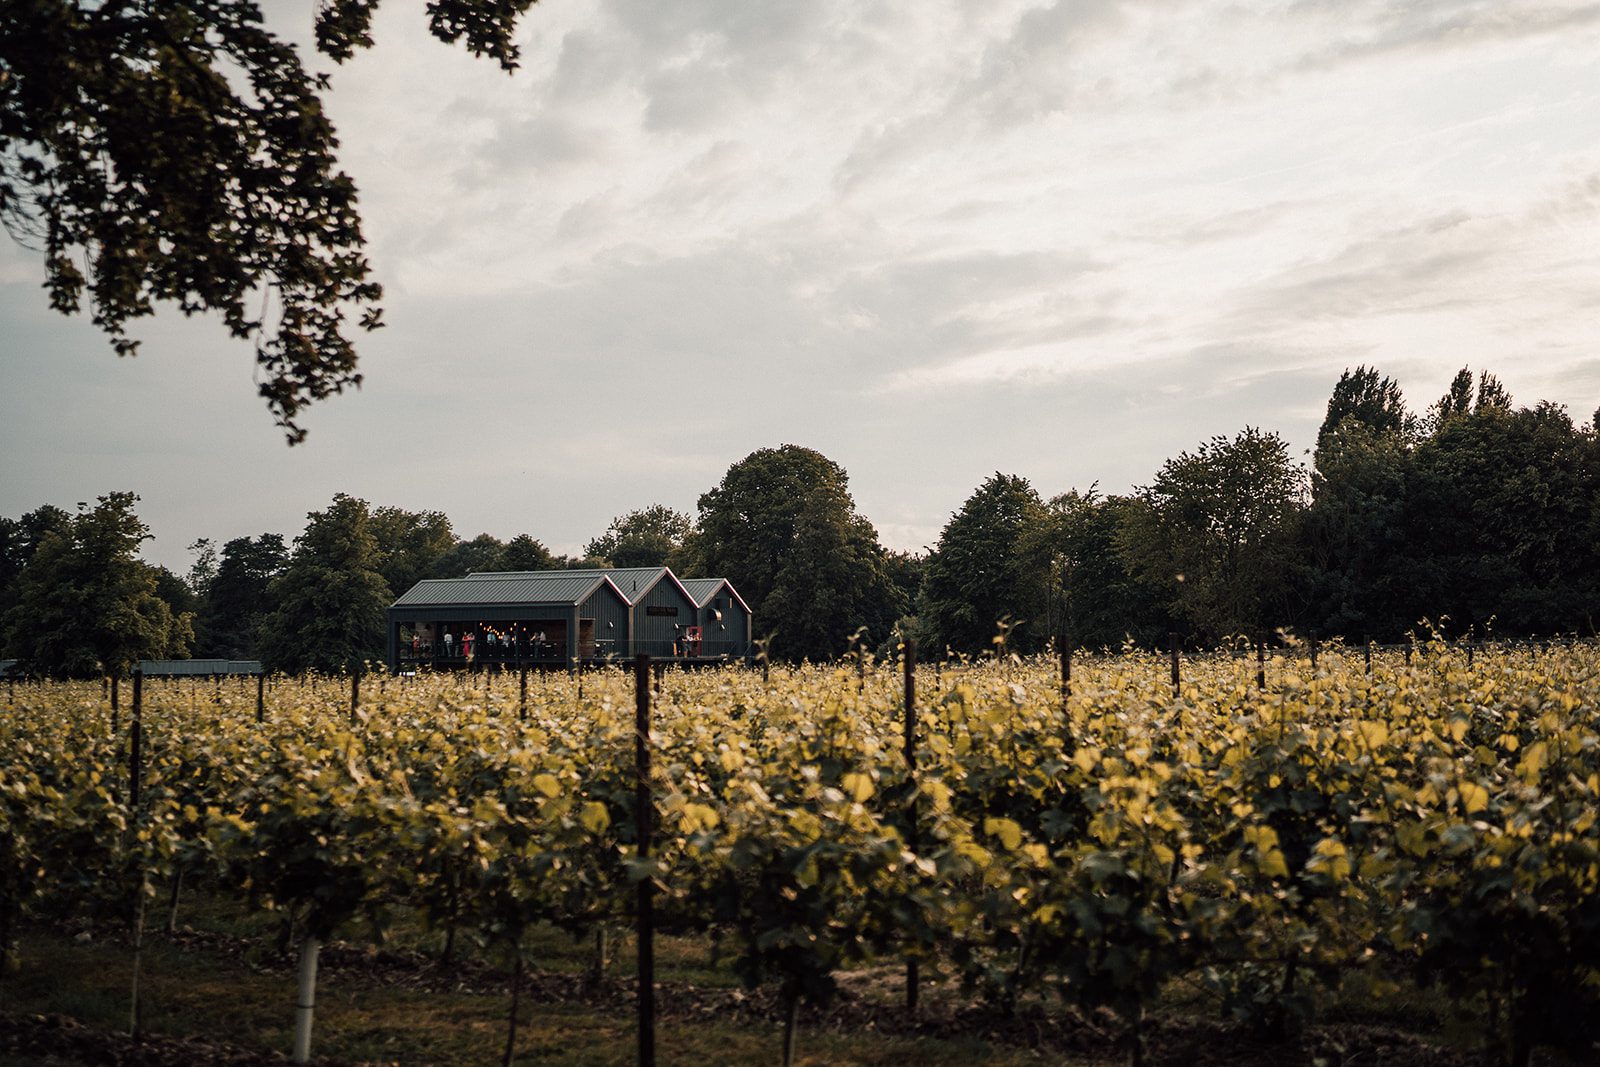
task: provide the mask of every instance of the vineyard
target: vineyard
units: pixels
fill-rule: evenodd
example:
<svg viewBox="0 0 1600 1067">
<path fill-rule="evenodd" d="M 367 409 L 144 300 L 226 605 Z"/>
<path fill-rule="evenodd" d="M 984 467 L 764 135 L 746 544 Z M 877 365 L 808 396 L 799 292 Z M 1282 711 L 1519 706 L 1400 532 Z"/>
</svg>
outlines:
<svg viewBox="0 0 1600 1067">
<path fill-rule="evenodd" d="M 274 914 L 299 964 L 297 1059 L 308 1055 L 319 945 L 380 936 L 398 922 L 431 932 L 448 957 L 460 945 L 488 946 L 514 967 L 505 1058 L 516 1053 L 516 997 L 541 931 L 558 930 L 587 945 L 639 926 L 712 939 L 749 989 L 770 991 L 780 1007 L 772 1060 L 792 1054 L 800 1010 L 832 999 L 843 976 L 874 966 L 904 987 L 904 1012 L 916 1013 L 919 988 L 959 988 L 999 1017 L 1040 999 L 1113 1022 L 1128 1062 L 1141 1063 L 1148 1015 L 1175 982 L 1200 990 L 1229 1023 L 1291 1043 L 1312 1023 L 1321 992 L 1358 979 L 1372 988 L 1439 987 L 1476 1019 L 1493 1061 L 1523 1067 L 1537 1048 L 1594 1063 L 1600 1008 L 1600 648 L 1583 643 L 1467 650 L 1436 641 L 1410 652 L 1290 647 L 1265 662 L 1223 654 L 1185 659 L 1176 688 L 1166 656 L 1075 657 L 1068 686 L 1056 659 L 905 665 L 894 662 L 786 669 L 465 676 L 272 680 L 258 714 L 256 682 L 145 682 L 136 718 L 129 688 L 89 684 L 14 685 L 0 724 L 0 1012 L 32 963 L 13 946 L 22 927 L 91 920 L 130 929 L 136 1029 L 139 952 L 188 894 Z M 649 698 L 649 730 L 638 731 L 641 680 Z"/>
</svg>

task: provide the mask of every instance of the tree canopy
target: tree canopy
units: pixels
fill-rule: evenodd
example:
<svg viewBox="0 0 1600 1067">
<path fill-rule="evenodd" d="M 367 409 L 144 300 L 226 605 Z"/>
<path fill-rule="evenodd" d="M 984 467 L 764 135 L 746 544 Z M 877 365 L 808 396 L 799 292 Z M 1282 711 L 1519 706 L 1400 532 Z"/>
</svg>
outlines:
<svg viewBox="0 0 1600 1067">
<path fill-rule="evenodd" d="M 612 520 L 605 533 L 590 541 L 585 550 L 589 558 L 606 561 L 613 567 L 641 567 L 666 565 L 681 549 L 694 528 L 693 519 L 660 503 L 649 507 L 629 512 Z"/>
<path fill-rule="evenodd" d="M 726 577 L 738 588 L 756 616 L 758 631 L 771 632 L 773 652 L 792 658 L 831 658 L 845 651 L 852 633 L 864 625 L 873 641 L 884 639 L 906 605 L 893 580 L 873 526 L 855 511 L 844 469 L 815 450 L 790 445 L 756 451 L 730 467 L 719 485 L 699 498 L 699 534 L 695 542 L 698 568 L 705 574 Z"/>
<path fill-rule="evenodd" d="M 288 551 L 283 537 L 275 533 L 265 533 L 255 537 L 234 538 L 225 543 L 220 553 L 215 573 L 204 592 L 204 602 L 196 622 L 197 652 L 204 656 L 234 659 L 256 658 L 261 626 L 270 609 L 269 591 L 273 580 L 281 574 L 288 561 Z"/>
<path fill-rule="evenodd" d="M 75 676 L 127 673 L 142 658 L 187 655 L 187 643 L 192 634 L 189 615 L 176 613 L 157 593 L 159 572 L 135 555 L 150 532 L 133 510 L 138 497 L 129 491 L 101 496 L 94 508 L 80 505 L 80 512 L 59 523 L 53 514 L 19 577 L 15 599 L 5 617 L 9 648 L 15 651 L 24 670 L 45 674 Z"/>
<path fill-rule="evenodd" d="M 921 600 L 921 621 L 936 645 L 971 654 L 989 650 L 1001 620 L 1022 628 L 1016 635 L 1021 647 L 1032 648 L 1050 634 L 1040 615 L 1044 606 L 1023 565 L 1022 543 L 1025 535 L 1045 518 L 1042 500 L 1026 479 L 997 472 L 973 493 L 946 525 L 926 567 Z"/>
<path fill-rule="evenodd" d="M 325 511 L 309 513 L 306 530 L 296 539 L 294 551 L 283 573 L 271 583 L 269 594 L 276 607 L 263 621 L 260 645 L 263 664 L 267 669 L 295 673 L 308 670 L 331 672 L 357 670 L 383 646 L 385 610 L 393 598 L 379 570 L 383 558 L 372 530 L 367 503 L 339 493 Z"/>
<path fill-rule="evenodd" d="M 137 352 L 128 324 L 167 302 L 186 313 L 215 312 L 235 337 L 255 340 L 260 393 L 292 444 L 306 435 L 297 419 L 305 405 L 361 383 L 351 332 L 379 327 L 381 287 L 371 278 L 353 181 L 337 167 L 337 138 L 321 102 L 330 81 L 306 68 L 295 47 L 266 28 L 255 0 L 169 0 L 160 4 L 119 0 L 22 0 L 0 6 L 0 221 L 18 241 L 41 252 L 50 304 L 62 313 L 77 313 L 85 304 L 120 356 Z M 427 7 L 432 33 L 515 68 L 514 28 L 534 0 L 434 0 Z M 317 7 L 316 46 L 338 62 L 371 44 L 370 22 L 379 0 L 328 0 Z"/>
<path fill-rule="evenodd" d="M 1147 583 L 1170 592 L 1173 611 L 1187 618 L 1204 637 L 1215 641 L 1236 633 L 1255 633 L 1283 614 L 1300 515 L 1306 499 L 1305 473 L 1291 458 L 1286 443 L 1276 434 L 1248 427 L 1233 438 L 1219 435 L 1166 462 L 1150 485 L 1140 490 L 1141 507 L 1132 513 L 1119 538 L 1125 558 Z"/>
</svg>

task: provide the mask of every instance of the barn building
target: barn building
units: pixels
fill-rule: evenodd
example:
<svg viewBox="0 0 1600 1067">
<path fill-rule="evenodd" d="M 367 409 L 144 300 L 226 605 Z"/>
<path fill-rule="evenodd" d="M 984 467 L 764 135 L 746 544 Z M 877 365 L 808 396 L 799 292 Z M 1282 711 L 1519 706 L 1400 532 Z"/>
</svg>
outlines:
<svg viewBox="0 0 1600 1067">
<path fill-rule="evenodd" d="M 706 647 L 717 647 L 725 642 L 741 649 L 744 656 L 753 649 L 752 610 L 726 578 L 683 579 L 682 584 L 696 604 L 697 618 Z"/>
<path fill-rule="evenodd" d="M 701 601 L 666 567 L 528 572 L 476 572 L 463 578 L 423 580 L 395 601 L 388 611 L 388 662 L 391 670 L 456 669 L 480 664 L 557 666 L 625 659 L 642 652 L 655 658 L 694 661 L 742 659 L 750 653 L 749 609 L 725 579 L 699 580 L 696 588 L 711 583 Z M 712 600 L 731 606 L 710 607 Z"/>
</svg>

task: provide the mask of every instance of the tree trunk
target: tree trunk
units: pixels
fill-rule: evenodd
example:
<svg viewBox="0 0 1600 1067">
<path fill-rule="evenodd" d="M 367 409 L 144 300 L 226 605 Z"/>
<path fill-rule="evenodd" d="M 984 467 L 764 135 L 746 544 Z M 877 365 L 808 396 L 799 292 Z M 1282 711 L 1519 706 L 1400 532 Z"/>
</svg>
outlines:
<svg viewBox="0 0 1600 1067">
<path fill-rule="evenodd" d="M 798 991 L 790 991 L 786 990 L 783 997 L 784 1007 L 784 1024 L 782 1044 L 782 1067 L 792 1067 L 794 1059 L 797 1032 L 799 1001 Z"/>
<path fill-rule="evenodd" d="M 505 1067 L 511 1067 L 514 1061 L 520 996 L 523 972 L 523 962 L 519 940 L 514 949 L 514 960 L 511 990 L 511 998 L 507 1042 L 502 1062 Z"/>
<path fill-rule="evenodd" d="M 1143 1028 L 1144 1014 L 1142 1002 L 1135 1002 L 1128 1011 L 1128 1030 L 1125 1038 L 1128 1048 L 1128 1067 L 1145 1067 L 1145 1045 Z"/>
<path fill-rule="evenodd" d="M 609 948 L 609 942 L 608 931 L 602 923 L 596 927 L 594 938 L 593 953 L 589 978 L 592 985 L 598 987 L 603 978 L 608 964 Z"/>
<path fill-rule="evenodd" d="M 170 938 L 176 931 L 178 907 L 184 874 L 181 864 L 175 869 L 170 894 L 166 927 L 166 933 Z"/>
<path fill-rule="evenodd" d="M 141 995 L 140 984 L 142 965 L 143 933 L 145 918 L 145 904 L 144 879 L 137 890 L 133 929 L 133 946 L 134 950 L 130 996 L 130 1036 L 136 1043 L 141 1037 Z"/>
<path fill-rule="evenodd" d="M 9 970 L 11 961 L 13 918 L 13 910 L 10 896 L 0 888 L 0 1011 L 5 1007 L 4 992 L 6 976 Z"/>
<path fill-rule="evenodd" d="M 315 1001 L 317 966 L 320 943 L 316 936 L 308 935 L 301 944 L 293 1051 L 293 1063 L 304 1064 L 310 1061 L 311 1038 Z"/>
</svg>

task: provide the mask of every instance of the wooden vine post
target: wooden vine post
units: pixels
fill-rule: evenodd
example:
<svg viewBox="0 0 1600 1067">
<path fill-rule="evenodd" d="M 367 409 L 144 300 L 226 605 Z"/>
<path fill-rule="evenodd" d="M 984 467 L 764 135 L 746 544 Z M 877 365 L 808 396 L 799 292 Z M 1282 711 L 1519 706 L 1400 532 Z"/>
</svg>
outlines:
<svg viewBox="0 0 1600 1067">
<path fill-rule="evenodd" d="M 1257 682 L 1258 690 L 1264 691 L 1266 687 L 1265 666 L 1265 636 L 1258 636 L 1256 643 L 1257 675 Z"/>
<path fill-rule="evenodd" d="M 907 845 L 914 852 L 917 845 L 916 725 L 915 676 L 917 645 L 915 639 L 909 638 L 904 641 L 904 702 L 903 753 L 908 773 Z M 911 957 L 906 964 L 905 1006 L 908 1016 L 917 1012 L 919 991 L 919 961 Z"/>
<path fill-rule="evenodd" d="M 637 925 L 637 992 L 638 1032 L 637 1059 L 639 1067 L 655 1067 L 655 1016 L 653 939 L 654 929 L 652 880 L 646 876 L 637 883 L 636 917 Z M 638 858 L 642 864 L 649 859 L 652 847 L 653 811 L 650 780 L 651 768 L 650 737 L 650 655 L 640 652 L 635 659 L 636 707 L 636 777 L 635 816 Z"/>
<path fill-rule="evenodd" d="M 256 701 L 256 724 L 263 724 L 265 715 L 265 672 L 257 674 Z"/>
<path fill-rule="evenodd" d="M 129 779 L 129 803 L 130 811 L 137 809 L 140 801 L 142 745 L 142 714 L 143 672 L 141 668 L 135 668 L 133 676 L 130 733 Z"/>
<path fill-rule="evenodd" d="M 1060 705 L 1061 709 L 1064 750 L 1069 756 L 1075 752 L 1076 744 L 1070 710 L 1070 700 L 1072 688 L 1072 643 L 1070 634 L 1063 635 L 1060 651 Z"/>
<path fill-rule="evenodd" d="M 1177 632 L 1169 632 L 1170 660 L 1171 683 L 1174 697 L 1178 697 L 1180 690 L 1180 656 Z"/>
<path fill-rule="evenodd" d="M 143 670 L 136 667 L 134 672 L 130 732 L 129 781 L 129 828 L 137 827 L 141 798 L 142 758 L 142 716 Z M 130 996 L 130 1035 L 137 1041 L 141 1034 L 140 983 L 142 964 L 142 941 L 145 907 L 144 879 L 142 870 L 137 888 L 134 912 L 133 946 L 134 952 Z"/>
<path fill-rule="evenodd" d="M 527 713 L 528 667 L 526 658 L 521 661 L 519 676 L 519 721 L 526 721 Z"/>
<path fill-rule="evenodd" d="M 356 725 L 360 694 L 361 673 L 359 668 L 353 668 L 351 675 L 350 701 L 349 714 L 349 722 L 352 727 Z"/>
<path fill-rule="evenodd" d="M 120 679 L 118 675 L 114 674 L 110 678 L 109 693 L 111 720 L 110 729 L 113 736 L 118 732 L 120 723 L 119 697 Z"/>
</svg>

